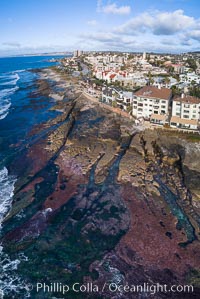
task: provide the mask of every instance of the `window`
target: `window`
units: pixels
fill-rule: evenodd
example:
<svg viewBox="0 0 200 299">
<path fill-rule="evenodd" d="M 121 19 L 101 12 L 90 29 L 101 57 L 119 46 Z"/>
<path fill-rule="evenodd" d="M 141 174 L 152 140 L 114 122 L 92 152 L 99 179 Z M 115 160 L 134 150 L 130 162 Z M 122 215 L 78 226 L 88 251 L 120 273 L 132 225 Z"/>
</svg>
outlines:
<svg viewBox="0 0 200 299">
<path fill-rule="evenodd" d="M 180 116 L 180 113 L 176 113 L 176 116 Z"/>
<path fill-rule="evenodd" d="M 165 105 L 161 105 L 161 108 L 166 108 L 166 106 Z"/>
<path fill-rule="evenodd" d="M 164 104 L 167 102 L 163 100 L 160 102 Z"/>
<path fill-rule="evenodd" d="M 183 118 L 189 118 L 189 115 L 183 115 Z"/>
<path fill-rule="evenodd" d="M 189 113 L 189 110 L 185 110 L 182 112 L 186 113 Z"/>
<path fill-rule="evenodd" d="M 196 119 L 196 115 L 192 115 L 192 119 Z"/>
<path fill-rule="evenodd" d="M 143 111 L 143 109 L 142 108 L 138 108 L 138 111 Z"/>
</svg>

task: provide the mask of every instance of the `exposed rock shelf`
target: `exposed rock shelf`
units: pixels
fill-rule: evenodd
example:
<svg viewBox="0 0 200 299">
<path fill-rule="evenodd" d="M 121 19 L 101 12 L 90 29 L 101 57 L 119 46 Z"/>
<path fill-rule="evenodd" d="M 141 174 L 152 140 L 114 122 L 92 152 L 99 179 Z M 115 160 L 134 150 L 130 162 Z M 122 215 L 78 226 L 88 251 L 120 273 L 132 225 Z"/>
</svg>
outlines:
<svg viewBox="0 0 200 299">
<path fill-rule="evenodd" d="M 200 173 L 199 144 L 187 141 L 178 137 L 170 137 L 167 133 L 154 130 L 138 131 L 130 119 L 121 116 L 94 102 L 90 103 L 88 99 L 79 93 L 70 98 L 71 87 L 70 83 L 55 106 L 63 114 L 34 130 L 32 140 L 21 159 L 15 162 L 15 166 L 23 162 L 20 179 L 18 180 L 12 208 L 4 223 L 2 234 L 2 241 L 7 251 L 12 255 L 22 251 L 28 257 L 28 261 L 20 263 L 20 273 L 32 283 L 39 281 L 51 282 L 56 280 L 60 282 L 93 281 L 100 285 L 117 275 L 123 283 L 138 284 L 143 282 L 177 284 L 195 281 L 196 287 L 196 294 L 200 294 L 199 287 L 200 248 L 199 237 L 200 220 L 199 215 Z M 46 82 L 47 77 L 43 76 L 39 83 L 41 93 L 52 96 L 55 92 L 51 84 Z M 191 297 L 174 297 L 159 293 L 152 298 L 193 298 Z M 102 294 L 102 298 L 114 298 L 110 292 Z M 134 298 L 126 294 L 120 294 L 121 298 Z M 63 81 L 57 79 L 57 89 L 59 81 L 63 87 Z M 34 294 L 35 298 L 40 298 L 41 294 Z"/>
</svg>

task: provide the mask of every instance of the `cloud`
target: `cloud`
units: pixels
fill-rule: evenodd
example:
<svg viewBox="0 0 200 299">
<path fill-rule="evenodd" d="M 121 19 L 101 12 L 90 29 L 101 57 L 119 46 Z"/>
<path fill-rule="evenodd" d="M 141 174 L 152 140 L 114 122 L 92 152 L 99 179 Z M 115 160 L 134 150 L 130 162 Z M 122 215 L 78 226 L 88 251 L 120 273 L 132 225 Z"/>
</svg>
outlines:
<svg viewBox="0 0 200 299">
<path fill-rule="evenodd" d="M 198 30 L 193 30 L 189 33 L 189 37 L 195 40 L 200 42 L 200 28 L 199 30 L 197 29 Z"/>
<path fill-rule="evenodd" d="M 96 33 L 86 33 L 81 36 L 81 44 L 84 43 L 87 49 L 96 49 L 128 51 L 145 51 L 149 52 L 151 51 L 160 52 L 177 53 L 195 50 L 198 46 L 200 41 L 200 19 L 195 18 L 186 14 L 182 9 L 171 11 L 161 11 L 157 10 L 145 11 L 131 18 L 119 26 L 113 28 L 108 26 L 105 32 L 101 31 L 97 31 Z M 103 1 L 99 0 L 97 8 L 102 12 L 105 5 L 102 5 Z"/>
<path fill-rule="evenodd" d="M 4 42 L 3 41 L 2 46 L 14 48 L 20 48 L 21 46 L 21 44 L 17 42 Z"/>
<path fill-rule="evenodd" d="M 195 25 L 195 18 L 185 15 L 183 10 L 177 10 L 173 12 L 163 12 L 157 11 L 145 12 L 133 18 L 124 24 L 116 28 L 116 32 L 126 34 L 134 35 L 140 32 L 150 32 L 156 35 L 172 35 L 178 32 L 191 27 Z"/>
<path fill-rule="evenodd" d="M 86 23 L 91 26 L 96 26 L 97 25 L 97 21 L 95 20 L 90 20 Z"/>
<path fill-rule="evenodd" d="M 112 33 L 100 32 L 99 32 L 92 34 L 93 33 L 89 34 L 82 34 L 80 37 L 84 39 L 90 40 L 91 42 L 91 40 L 99 42 L 107 43 L 108 42 L 118 41 L 121 39 L 118 36 Z"/>
<path fill-rule="evenodd" d="M 98 0 L 97 3 L 97 11 L 100 12 L 107 14 L 111 14 L 126 15 L 130 14 L 131 10 L 131 7 L 127 5 L 121 6 L 117 6 L 117 4 L 115 3 L 109 3 L 105 5 L 103 5 L 102 0 Z"/>
</svg>

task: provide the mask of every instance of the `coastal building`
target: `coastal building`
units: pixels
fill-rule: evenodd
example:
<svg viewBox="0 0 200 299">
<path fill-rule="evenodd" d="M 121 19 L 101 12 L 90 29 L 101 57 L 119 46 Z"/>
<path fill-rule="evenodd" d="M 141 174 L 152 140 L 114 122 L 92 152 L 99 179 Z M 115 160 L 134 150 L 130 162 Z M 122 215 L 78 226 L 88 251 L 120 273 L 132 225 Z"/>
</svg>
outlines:
<svg viewBox="0 0 200 299">
<path fill-rule="evenodd" d="M 83 55 L 83 51 L 81 50 L 75 50 L 74 53 L 73 57 L 74 55 L 74 57 L 78 57 L 82 55 Z"/>
<path fill-rule="evenodd" d="M 129 109 L 131 109 L 133 101 L 133 92 L 131 92 L 123 91 L 123 93 L 122 91 L 116 99 L 117 105 L 120 109 L 130 112 L 129 111 Z"/>
<path fill-rule="evenodd" d="M 185 70 L 185 66 L 181 64 L 174 64 L 170 65 L 174 68 L 174 72 L 178 74 L 183 74 Z"/>
<path fill-rule="evenodd" d="M 188 129 L 197 130 L 200 118 L 200 99 L 195 97 L 183 94 L 181 95 L 183 96 L 174 98 L 172 104 L 172 116 L 170 122 L 170 126 L 176 128 Z"/>
<path fill-rule="evenodd" d="M 189 85 L 194 83 L 195 84 L 200 84 L 200 75 L 193 73 L 195 72 L 190 73 L 192 72 L 188 72 L 188 73 L 180 75 L 180 81 L 184 83 L 189 84 Z"/>
<path fill-rule="evenodd" d="M 120 90 L 119 90 L 115 88 L 107 87 L 103 87 L 102 90 L 102 102 L 112 105 L 115 100 L 116 102 L 117 97 L 120 97 Z"/>
<path fill-rule="evenodd" d="M 102 102 L 106 103 L 113 106 L 117 107 L 123 110 L 128 111 L 131 106 L 132 106 L 133 100 L 133 92 L 122 91 L 122 90 L 115 88 L 108 87 L 104 87 L 102 90 Z"/>
<path fill-rule="evenodd" d="M 142 117 L 146 119 L 150 119 L 152 123 L 163 124 L 166 122 L 168 115 L 169 104 L 171 100 L 172 96 L 172 94 L 171 90 L 167 88 L 163 88 L 159 87 L 159 88 L 152 86 L 145 86 L 139 90 L 134 94 L 133 103 L 133 108 L 132 112 L 133 116 L 137 117 L 138 118 Z"/>
</svg>

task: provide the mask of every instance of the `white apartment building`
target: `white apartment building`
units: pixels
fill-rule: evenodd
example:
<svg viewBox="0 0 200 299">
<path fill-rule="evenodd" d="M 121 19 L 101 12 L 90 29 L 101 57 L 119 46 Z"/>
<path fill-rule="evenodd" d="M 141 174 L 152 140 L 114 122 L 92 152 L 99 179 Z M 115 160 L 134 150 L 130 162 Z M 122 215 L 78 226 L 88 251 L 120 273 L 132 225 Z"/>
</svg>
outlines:
<svg viewBox="0 0 200 299">
<path fill-rule="evenodd" d="M 164 124 L 167 118 L 168 114 L 169 103 L 170 103 L 172 97 L 172 93 L 170 89 L 164 88 L 159 88 L 152 86 L 146 86 L 135 92 L 133 100 L 133 108 L 132 112 L 133 116 L 137 117 L 138 118 L 143 117 L 147 119 L 149 119 L 153 122 L 159 124 Z"/>
<path fill-rule="evenodd" d="M 193 73 L 188 73 L 180 75 L 180 81 L 185 83 L 190 84 L 193 82 L 197 84 L 200 84 L 200 77 L 197 73 L 196 75 L 193 71 Z"/>
<path fill-rule="evenodd" d="M 200 118 L 200 99 L 195 97 L 182 94 L 182 96 L 173 99 L 172 108 L 172 115 L 170 123 L 170 126 L 173 127 L 185 129 L 191 129 L 196 130 L 198 129 L 198 125 Z"/>
</svg>

